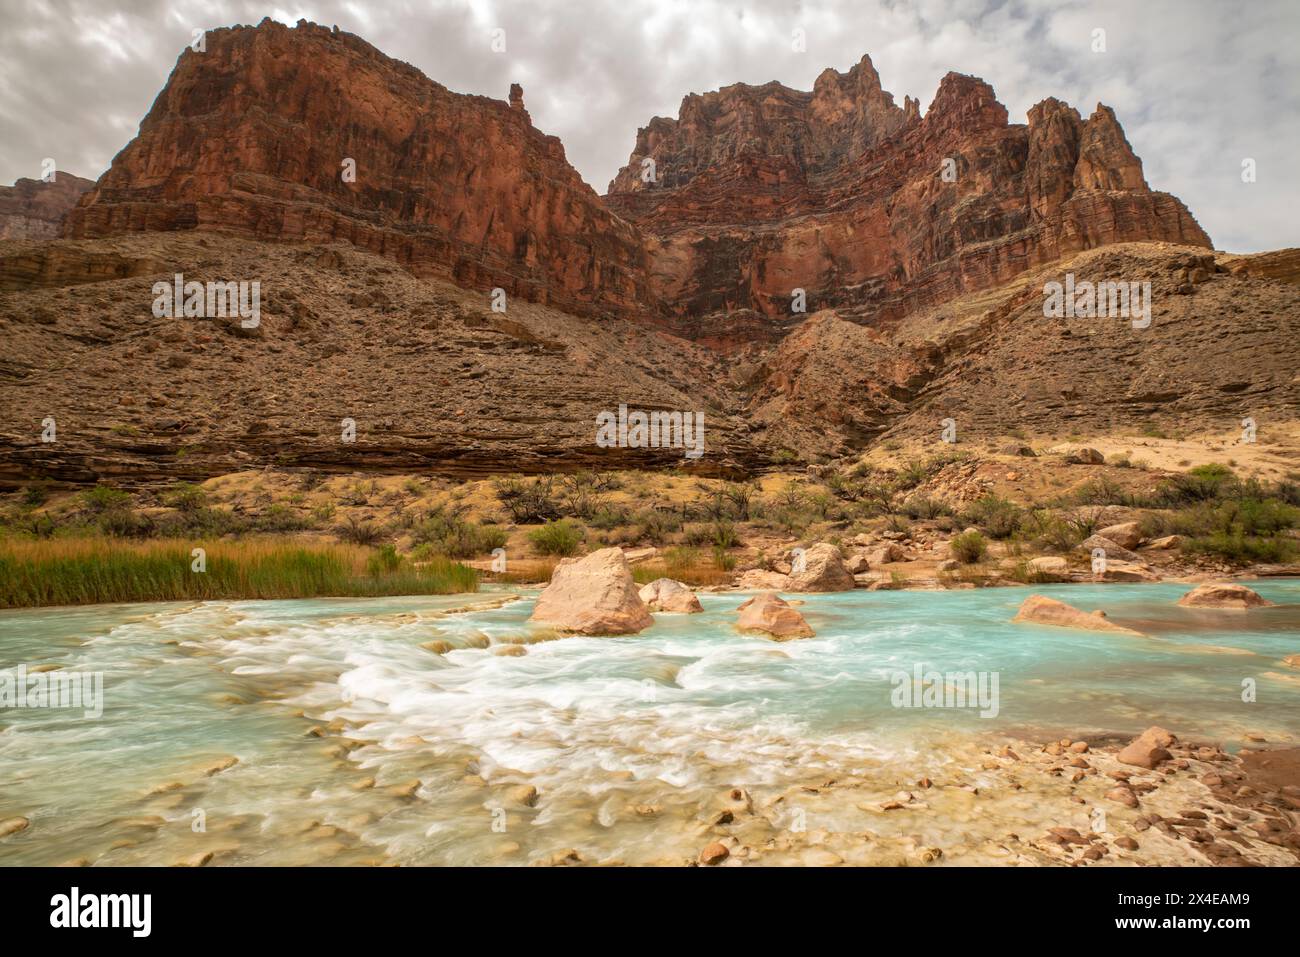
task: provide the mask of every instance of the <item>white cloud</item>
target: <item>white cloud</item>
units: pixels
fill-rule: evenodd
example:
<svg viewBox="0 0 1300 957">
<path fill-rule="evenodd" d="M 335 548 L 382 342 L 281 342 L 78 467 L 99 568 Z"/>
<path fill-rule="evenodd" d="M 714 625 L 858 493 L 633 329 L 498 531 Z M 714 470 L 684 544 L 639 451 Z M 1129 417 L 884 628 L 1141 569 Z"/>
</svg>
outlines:
<svg viewBox="0 0 1300 957">
<path fill-rule="evenodd" d="M 39 174 L 40 158 L 53 156 L 70 172 L 97 177 L 126 142 L 120 117 L 143 118 L 194 28 L 258 22 L 268 14 L 291 24 L 301 16 L 356 33 L 390 55 L 412 63 L 450 89 L 505 99 L 510 82 L 523 82 L 528 107 L 538 127 L 561 138 L 571 163 L 600 192 L 628 157 L 638 128 L 655 115 L 675 115 L 682 96 L 734 83 L 776 80 L 806 90 L 825 66 L 845 70 L 868 52 L 894 96 L 915 95 L 925 109 L 948 70 L 976 74 L 991 83 L 1015 122 L 1047 95 L 1065 99 L 1087 116 L 1099 99 L 1113 106 L 1153 185 L 1182 197 L 1220 248 L 1247 251 L 1298 244 L 1293 212 L 1300 204 L 1293 168 L 1300 145 L 1299 6 L 1290 0 L 1262 0 L 1230 10 L 1211 0 L 1064 2 L 1057 0 L 844 0 L 840 2 L 665 0 L 642 5 L 621 0 L 500 0 L 334 0 L 266 6 L 251 0 L 116 0 L 49 0 L 6 10 L 0 40 L 0 182 Z M 507 54 L 492 54 L 486 32 L 497 25 L 507 29 Z M 1249 156 L 1258 162 L 1258 183 L 1240 183 L 1240 159 Z M 791 30 L 798 25 L 807 33 L 807 53 L 791 51 Z M 1095 27 L 1107 30 L 1107 53 L 1091 52 Z"/>
</svg>

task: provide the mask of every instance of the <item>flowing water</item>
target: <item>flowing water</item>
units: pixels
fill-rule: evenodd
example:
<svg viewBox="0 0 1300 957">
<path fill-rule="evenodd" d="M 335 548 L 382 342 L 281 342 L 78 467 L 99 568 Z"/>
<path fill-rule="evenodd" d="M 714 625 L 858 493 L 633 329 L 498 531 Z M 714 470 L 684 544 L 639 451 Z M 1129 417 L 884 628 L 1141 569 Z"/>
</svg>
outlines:
<svg viewBox="0 0 1300 957">
<path fill-rule="evenodd" d="M 780 795 L 821 779 L 850 777 L 886 795 L 909 776 L 977 767 L 982 748 L 1005 741 L 1130 734 L 1156 722 L 1187 736 L 1240 745 L 1249 733 L 1279 744 L 1300 738 L 1300 673 L 1280 660 L 1300 651 L 1300 580 L 1250 583 L 1280 607 L 1240 612 L 1179 609 L 1183 585 L 1085 585 L 922 592 L 855 592 L 807 596 L 802 609 L 818 637 L 783 643 L 735 633 L 732 626 L 742 593 L 702 594 L 703 615 L 657 615 L 655 625 L 636 637 L 556 638 L 526 623 L 537 592 L 485 592 L 474 596 L 150 604 L 0 612 L 0 670 L 58 665 L 62 674 L 103 673 L 103 714 L 87 716 L 84 708 L 0 708 L 0 819 L 25 816 L 31 826 L 0 841 L 0 864 L 171 864 L 203 851 L 222 864 L 527 863 L 573 847 L 586 859 L 653 863 L 690 857 L 700 848 L 701 811 L 738 786 L 781 817 Z M 991 707 L 897 707 L 898 690 L 920 672 L 975 673 L 997 692 Z M 1009 623 L 1021 601 L 1034 590 L 1092 609 L 1151 637 L 1083 632 Z M 976 843 L 979 818 L 950 805 L 946 821 Z M 1032 811 L 1032 792 L 1027 793 L 990 832 Z M 838 809 L 829 826 L 860 827 Z M 945 823 L 938 820 L 930 840 L 943 840 Z"/>
</svg>

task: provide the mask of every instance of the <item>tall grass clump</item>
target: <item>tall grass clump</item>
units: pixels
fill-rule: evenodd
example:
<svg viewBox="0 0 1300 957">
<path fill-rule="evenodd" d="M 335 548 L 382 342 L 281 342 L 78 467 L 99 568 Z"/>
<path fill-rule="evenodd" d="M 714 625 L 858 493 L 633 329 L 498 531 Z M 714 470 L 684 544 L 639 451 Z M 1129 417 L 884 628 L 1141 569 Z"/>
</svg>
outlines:
<svg viewBox="0 0 1300 957">
<path fill-rule="evenodd" d="M 0 541 L 0 607 L 26 607 L 117 602 L 145 602 L 179 600 L 283 599 L 296 598 L 444 594 L 477 590 L 478 575 L 473 569 L 441 557 L 419 567 L 364 547 L 348 545 L 298 545 L 252 541 L 202 542 L 167 540 L 132 542 L 101 538 Z M 205 548 L 205 571 L 194 571 L 192 548 Z"/>
</svg>

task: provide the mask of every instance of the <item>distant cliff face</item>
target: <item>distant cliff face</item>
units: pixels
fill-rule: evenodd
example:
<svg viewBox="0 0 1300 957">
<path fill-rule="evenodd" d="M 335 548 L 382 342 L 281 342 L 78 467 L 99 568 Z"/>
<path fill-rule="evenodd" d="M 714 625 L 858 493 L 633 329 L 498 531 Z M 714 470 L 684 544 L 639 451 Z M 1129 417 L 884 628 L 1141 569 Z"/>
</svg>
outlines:
<svg viewBox="0 0 1300 957">
<path fill-rule="evenodd" d="M 85 191 L 94 186 L 93 181 L 63 172 L 56 172 L 52 182 L 23 178 L 18 179 L 12 187 L 0 186 L 0 239 L 44 239 L 58 236 L 64 218 Z"/>
<path fill-rule="evenodd" d="M 257 26 L 210 31 L 204 53 L 186 49 L 135 137 L 70 217 L 63 235 L 77 239 L 146 230 L 212 229 L 266 240 L 346 241 L 404 264 L 416 273 L 442 274 L 467 287 L 492 288 L 576 312 L 625 309 L 646 296 L 644 258 L 638 231 L 612 215 L 567 162 L 561 142 L 533 128 L 519 88 L 511 89 L 511 103 L 450 92 L 407 64 L 391 59 L 355 36 L 304 22 L 290 28 L 268 20 Z"/>
<path fill-rule="evenodd" d="M 928 435 L 948 415 L 970 436 L 1087 434 L 1161 419 L 1182 429 L 1224 429 L 1224 416 L 1294 417 L 1299 265 L 1293 250 L 1254 258 L 1207 255 L 1208 238 L 1178 199 L 1152 190 L 1112 111 L 1101 105 L 1087 118 L 1055 98 L 1039 102 L 1017 126 L 983 80 L 949 73 L 923 117 L 915 99 L 896 104 L 868 61 L 820 76 L 811 92 L 740 85 L 685 99 L 678 120 L 653 119 L 603 201 L 569 167 L 560 143 L 533 128 L 517 84 L 502 101 L 453 93 L 354 37 L 302 22 L 294 29 L 270 23 L 210 32 L 203 54 L 186 50 L 134 139 L 63 221 L 62 240 L 0 244 L 0 487 L 17 487 L 34 475 L 81 483 L 129 476 L 154 483 L 273 464 L 344 470 L 440 470 L 460 476 L 602 468 L 684 468 L 739 478 L 796 454 L 809 463 L 851 454 L 884 437 Z M 1043 318 L 1043 290 L 1071 270 L 1090 281 L 1149 281 L 1156 306 L 1138 349 L 1128 324 L 1072 326 Z M 254 333 L 221 321 L 158 322 L 149 308 L 154 283 L 179 273 L 207 281 L 262 280 L 262 321 Z M 675 450 L 607 449 L 594 441 L 597 417 L 625 402 L 635 409 L 704 413 L 710 435 L 704 460 L 693 465 Z M 0 213 L 53 230 L 79 183 L 60 173 L 57 189 L 26 181 L 0 193 Z M 501 285 L 510 293 L 509 318 L 495 314 L 481 290 Z M 363 426 L 364 443 L 339 443 L 339 423 L 348 416 Z M 42 443 L 34 427 L 47 414 L 59 422 L 59 444 Z M 804 290 L 805 313 L 791 309 L 794 290 Z"/>
<path fill-rule="evenodd" d="M 946 76 L 923 119 L 916 99 L 896 104 L 867 57 L 843 74 L 827 69 L 808 93 L 771 83 L 685 97 L 677 120 L 657 118 L 639 133 L 635 150 L 603 202 L 569 165 L 559 141 L 534 129 L 516 84 L 505 101 L 455 94 L 353 36 L 301 21 L 295 29 L 266 20 L 258 26 L 211 31 L 203 53 L 186 49 L 133 141 L 64 221 L 64 237 L 87 238 L 139 231 L 199 229 L 273 240 L 350 243 L 401 263 L 417 275 L 440 275 L 471 289 L 502 287 L 510 294 L 579 314 L 659 317 L 694 339 L 719 347 L 777 339 L 802 317 L 792 306 L 801 289 L 807 313 L 833 306 L 851 320 L 895 317 L 1004 282 L 1033 266 L 1109 242 L 1157 240 L 1208 246 L 1210 241 L 1178 199 L 1151 189 L 1111 110 L 1100 105 L 1088 120 L 1054 98 L 1034 106 L 1027 125 L 1012 125 L 986 82 L 954 73 Z"/>
<path fill-rule="evenodd" d="M 751 309 L 770 317 L 790 315 L 794 289 L 804 289 L 808 312 L 831 306 L 865 315 L 898 315 L 1003 282 L 1026 269 L 1097 245 L 1134 240 L 1161 240 L 1209 247 L 1210 240 L 1178 199 L 1151 189 L 1111 109 L 1100 105 L 1087 121 L 1061 101 L 1047 99 L 1030 110 L 1028 125 L 1008 125 L 1007 112 L 982 79 L 949 73 L 923 119 L 913 99 L 897 107 L 867 57 L 843 75 L 828 69 L 808 94 L 773 83 L 756 88 L 741 84 L 684 99 L 678 120 L 656 118 L 640 132 L 629 163 L 609 185 L 608 205 L 648 233 L 654 294 L 681 320 Z"/>
</svg>

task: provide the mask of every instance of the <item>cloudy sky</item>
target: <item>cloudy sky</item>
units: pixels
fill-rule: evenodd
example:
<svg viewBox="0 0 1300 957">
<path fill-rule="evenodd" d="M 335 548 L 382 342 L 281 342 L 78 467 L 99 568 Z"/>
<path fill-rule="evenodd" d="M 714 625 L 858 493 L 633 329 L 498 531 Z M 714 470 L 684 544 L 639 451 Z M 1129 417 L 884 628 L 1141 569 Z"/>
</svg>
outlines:
<svg viewBox="0 0 1300 957">
<path fill-rule="evenodd" d="M 265 0 L 0 0 L 0 182 L 39 176 L 42 157 L 54 157 L 60 169 L 94 178 L 130 140 L 194 29 L 257 22 L 267 15 L 290 25 L 301 18 L 351 31 L 456 91 L 506 98 L 510 82 L 521 82 L 535 125 L 562 138 L 571 162 L 599 193 L 629 156 L 638 127 L 654 115 L 675 116 L 682 97 L 739 81 L 760 83 L 775 79 L 804 90 L 827 65 L 843 71 L 868 52 L 898 103 L 908 93 L 927 107 L 946 71 L 983 76 L 1019 123 L 1034 102 L 1053 94 L 1088 114 L 1099 100 L 1113 106 L 1145 168 L 1149 184 L 1182 197 L 1219 248 L 1248 251 L 1298 245 L 1300 121 L 1300 1 L 1082 0 L 831 0 L 824 2 L 681 0 Z M 1257 182 L 1242 183 L 1242 161 L 1254 159 Z M 505 30 L 505 53 L 491 51 L 491 33 Z M 1105 30 L 1105 52 L 1093 52 L 1095 30 Z M 796 28 L 806 35 L 806 51 L 793 50 Z"/>
</svg>

